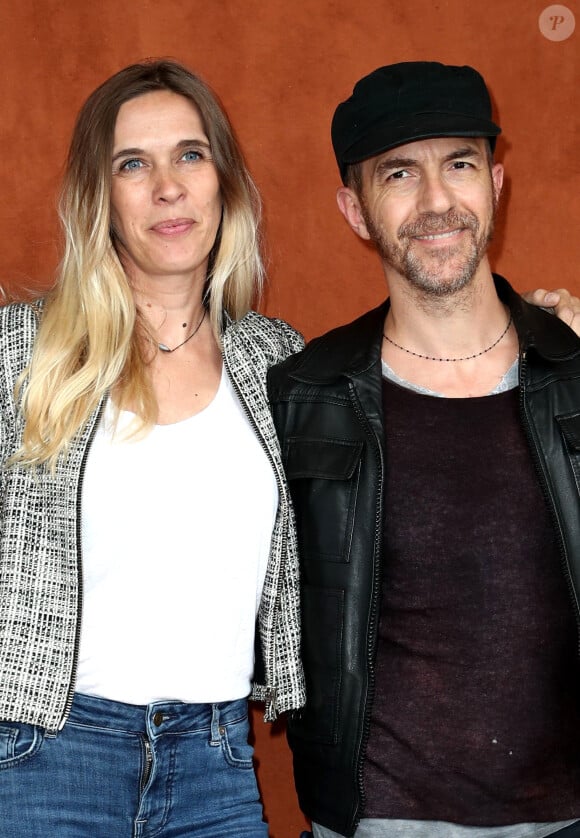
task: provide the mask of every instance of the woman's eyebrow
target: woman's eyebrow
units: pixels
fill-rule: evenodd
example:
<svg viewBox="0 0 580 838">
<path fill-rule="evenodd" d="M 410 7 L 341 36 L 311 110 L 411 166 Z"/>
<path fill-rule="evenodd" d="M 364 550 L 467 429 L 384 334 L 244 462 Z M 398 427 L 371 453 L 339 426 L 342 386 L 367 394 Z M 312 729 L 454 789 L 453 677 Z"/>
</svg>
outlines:
<svg viewBox="0 0 580 838">
<path fill-rule="evenodd" d="M 175 149 L 179 150 L 183 148 L 195 146 L 202 147 L 211 151 L 209 142 L 207 140 L 199 138 L 193 138 L 191 139 L 183 139 L 176 144 Z M 129 147 L 120 150 L 114 153 L 112 160 L 113 163 L 118 159 L 127 156 L 146 154 L 146 149 L 135 147 Z"/>
</svg>

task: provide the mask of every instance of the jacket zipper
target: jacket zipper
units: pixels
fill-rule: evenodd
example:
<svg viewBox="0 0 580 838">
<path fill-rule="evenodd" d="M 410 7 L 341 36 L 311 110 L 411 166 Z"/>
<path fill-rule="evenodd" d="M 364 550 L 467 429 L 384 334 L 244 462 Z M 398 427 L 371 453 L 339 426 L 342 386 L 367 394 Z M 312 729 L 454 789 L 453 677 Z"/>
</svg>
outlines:
<svg viewBox="0 0 580 838">
<path fill-rule="evenodd" d="M 370 732 L 370 709 L 374 700 L 375 686 L 375 641 L 378 628 L 380 590 L 382 575 L 381 561 L 382 551 L 383 497 L 384 477 L 384 463 L 381 446 L 362 408 L 353 383 L 349 381 L 349 388 L 355 411 L 361 423 L 365 427 L 374 447 L 379 467 L 378 492 L 378 498 L 375 513 L 375 529 L 374 554 L 376 558 L 373 579 L 373 595 L 371 606 L 367 644 L 367 656 L 369 679 L 366 697 L 363 722 L 363 728 L 357 760 L 356 774 L 360 798 L 360 802 L 355 812 L 352 826 L 356 829 L 361 819 L 359 813 L 363 811 L 366 798 L 363 779 L 364 765 L 364 755 Z"/>
<path fill-rule="evenodd" d="M 278 469 L 269 449 L 237 383 L 223 351 L 222 356 L 225 370 L 240 402 L 241 406 L 253 429 L 260 445 L 266 455 L 274 473 L 280 497 L 280 508 L 287 509 L 287 499 L 285 489 Z M 275 625 L 272 640 L 272 648 L 269 652 L 269 657 L 265 664 L 265 675 L 267 680 L 269 676 L 274 681 L 275 673 L 274 659 L 275 655 L 274 648 L 276 640 Z M 266 685 L 266 711 L 272 706 L 276 716 L 275 705 L 277 691 L 275 683 L 270 686 Z M 282 556 L 277 582 L 274 609 L 274 619 L 281 598 L 282 578 L 284 569 Z M 282 541 L 287 540 L 288 524 L 288 514 L 284 511 L 282 521 Z"/>
<path fill-rule="evenodd" d="M 62 730 L 69 716 L 73 701 L 77 675 L 84 593 L 82 570 L 81 493 L 89 450 L 92 443 L 107 400 L 106 395 L 102 400 L 95 415 L 93 424 L 86 442 L 81 462 L 77 487 L 76 522 L 77 558 L 77 577 L 78 581 L 77 606 L 77 623 L 73 654 L 73 662 L 69 688 L 60 724 L 58 730 Z"/>
<path fill-rule="evenodd" d="M 557 540 L 563 573 L 571 597 L 577 628 L 577 639 L 578 651 L 580 656 L 580 606 L 577 593 L 571 575 L 567 550 L 559 519 L 545 477 L 543 464 L 539 454 L 539 447 L 536 443 L 535 436 L 531 422 L 529 421 L 525 398 L 525 377 L 527 366 L 527 352 L 523 351 L 520 358 L 520 367 L 519 382 L 520 414 L 531 452 L 532 457 L 543 495 L 550 513 Z"/>
</svg>

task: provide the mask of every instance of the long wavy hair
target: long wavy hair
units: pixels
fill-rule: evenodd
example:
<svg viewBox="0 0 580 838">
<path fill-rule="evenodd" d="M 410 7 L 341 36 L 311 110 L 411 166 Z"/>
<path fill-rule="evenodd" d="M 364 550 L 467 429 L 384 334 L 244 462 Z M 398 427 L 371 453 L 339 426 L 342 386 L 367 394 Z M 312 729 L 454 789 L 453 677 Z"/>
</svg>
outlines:
<svg viewBox="0 0 580 838">
<path fill-rule="evenodd" d="M 155 423 L 158 409 L 149 374 L 151 336 L 134 300 L 129 281 L 122 267 L 111 221 L 111 192 L 113 140 L 118 111 L 125 102 L 153 91 L 171 91 L 188 99 L 198 110 L 207 135 L 218 177 L 223 208 L 220 227 L 209 258 L 205 297 L 214 334 L 220 339 L 224 310 L 234 319 L 243 317 L 262 288 L 263 274 L 259 236 L 260 200 L 229 121 L 215 94 L 201 79 L 173 60 L 153 60 L 129 66 L 107 80 L 91 94 L 78 115 L 71 142 L 58 210 L 66 239 L 56 284 L 45 301 L 30 364 L 19 385 L 25 424 L 22 446 L 15 459 L 29 464 L 46 463 L 52 467 L 93 413 L 104 395 L 114 387 L 117 406 L 132 405 L 143 428 Z"/>
</svg>

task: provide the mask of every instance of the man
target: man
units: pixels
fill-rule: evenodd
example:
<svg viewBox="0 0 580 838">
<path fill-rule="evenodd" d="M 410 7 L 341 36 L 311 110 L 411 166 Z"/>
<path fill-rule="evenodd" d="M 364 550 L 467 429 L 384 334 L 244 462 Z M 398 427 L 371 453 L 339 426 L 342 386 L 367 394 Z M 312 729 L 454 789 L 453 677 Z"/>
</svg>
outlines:
<svg viewBox="0 0 580 838">
<path fill-rule="evenodd" d="M 580 590 L 580 340 L 564 323 L 522 301 L 503 278 L 492 275 L 487 255 L 504 169 L 492 159 L 499 128 L 492 120 L 488 89 L 476 70 L 433 63 L 406 63 L 380 68 L 360 81 L 334 114 L 332 139 L 344 186 L 338 190 L 338 205 L 352 230 L 377 246 L 391 299 L 353 323 L 328 333 L 269 373 L 269 390 L 297 517 L 302 566 L 303 650 L 308 692 L 307 707 L 288 721 L 301 808 L 312 818 L 315 838 L 376 836 L 502 838 L 580 835 L 580 791 L 580 683 L 578 661 L 578 597 Z"/>
</svg>

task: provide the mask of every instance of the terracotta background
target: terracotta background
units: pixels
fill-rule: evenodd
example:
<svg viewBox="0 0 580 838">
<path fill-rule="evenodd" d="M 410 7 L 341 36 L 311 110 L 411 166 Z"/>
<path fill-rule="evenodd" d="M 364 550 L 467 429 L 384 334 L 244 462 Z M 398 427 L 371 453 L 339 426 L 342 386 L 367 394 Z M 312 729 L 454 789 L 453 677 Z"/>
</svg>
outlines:
<svg viewBox="0 0 580 838">
<path fill-rule="evenodd" d="M 336 208 L 334 194 L 339 181 L 329 142 L 329 123 L 336 103 L 350 94 L 354 81 L 377 66 L 401 60 L 435 60 L 476 66 L 488 80 L 504 135 L 498 144 L 498 155 L 507 167 L 507 181 L 493 253 L 495 267 L 521 289 L 564 284 L 580 294 L 580 0 L 569 0 L 566 5 L 576 16 L 577 29 L 568 40 L 553 43 L 541 34 L 537 19 L 549 3 L 537 0 L 489 0 L 465 4 L 465 0 L 307 0 L 285 3 L 274 0 L 99 0 L 3 0 L 0 9 L 0 231 L 0 283 L 12 293 L 49 286 L 58 257 L 58 231 L 53 207 L 71 126 L 79 106 L 93 88 L 124 65 L 149 56 L 172 56 L 191 66 L 217 90 L 234 123 L 266 205 L 270 283 L 263 307 L 266 313 L 284 316 L 310 337 L 377 304 L 386 293 L 378 262 L 347 228 Z M 265 727 L 253 713 L 260 781 L 273 838 L 296 838 L 305 823 L 296 806 L 282 724 Z"/>
</svg>

